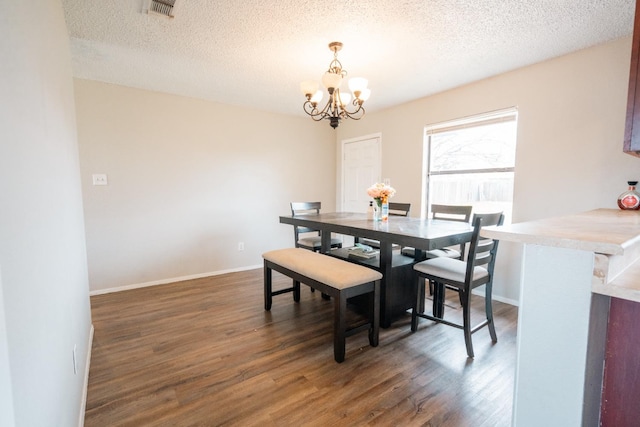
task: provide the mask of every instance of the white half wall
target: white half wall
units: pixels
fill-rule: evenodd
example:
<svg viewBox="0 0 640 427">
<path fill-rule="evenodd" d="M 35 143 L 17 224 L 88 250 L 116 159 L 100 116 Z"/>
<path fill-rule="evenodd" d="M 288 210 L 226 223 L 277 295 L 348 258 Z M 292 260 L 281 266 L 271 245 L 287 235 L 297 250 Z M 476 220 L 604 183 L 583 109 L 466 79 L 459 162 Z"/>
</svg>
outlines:
<svg viewBox="0 0 640 427">
<path fill-rule="evenodd" d="M 11 426 L 15 425 L 13 402 L 13 396 L 9 356 L 9 345 L 7 337 L 7 330 L 5 316 L 2 280 L 2 270 L 0 264 L 0 425 L 5 426 Z"/>
<path fill-rule="evenodd" d="M 66 28 L 60 1 L 40 2 L 4 2 L 0 16 L 0 175 L 0 265 L 2 270 L 0 298 L 0 394 L 0 423 L 4 426 L 76 426 L 83 420 L 82 403 L 91 325 L 83 216 L 70 55 Z M 74 346 L 76 350 L 77 371 L 74 375 Z"/>
</svg>

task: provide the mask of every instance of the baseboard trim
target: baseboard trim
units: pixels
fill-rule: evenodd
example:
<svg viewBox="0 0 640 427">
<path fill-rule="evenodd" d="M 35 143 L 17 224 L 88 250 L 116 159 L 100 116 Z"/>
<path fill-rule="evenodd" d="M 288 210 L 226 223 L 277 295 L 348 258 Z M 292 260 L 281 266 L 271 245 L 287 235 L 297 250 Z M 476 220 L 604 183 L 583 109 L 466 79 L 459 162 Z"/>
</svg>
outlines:
<svg viewBox="0 0 640 427">
<path fill-rule="evenodd" d="M 508 298 L 503 297 L 494 293 L 493 292 L 492 299 L 492 300 L 497 301 L 508 304 L 514 306 L 519 306 L 519 302 L 516 300 Z M 471 294 L 483 297 L 485 296 L 484 290 L 473 290 Z"/>
<path fill-rule="evenodd" d="M 516 300 L 508 298 L 505 298 L 498 295 L 494 295 L 492 296 L 493 300 L 495 300 L 504 303 L 514 306 L 519 306 L 519 302 Z"/>
<path fill-rule="evenodd" d="M 223 270 L 186 276 L 170 278 L 136 284 L 127 285 L 119 287 L 110 288 L 90 291 L 88 295 L 92 296 L 116 292 L 142 288 L 152 286 L 161 285 L 183 281 L 196 279 L 243 271 L 251 270 L 264 267 L 260 264 L 258 265 L 249 266 L 233 269 Z M 514 306 L 519 306 L 519 301 L 503 297 L 494 293 L 493 300 L 505 303 Z M 484 291 L 473 290 L 472 293 L 480 296 L 484 296 Z"/>
<path fill-rule="evenodd" d="M 134 284 L 111 288 L 95 290 L 89 292 L 89 295 L 92 296 L 116 292 L 141 288 L 152 286 L 161 285 L 177 282 L 202 278 L 237 272 L 251 270 L 264 267 L 260 264 L 258 265 L 248 266 L 235 269 L 222 270 L 218 271 L 198 274 L 186 276 L 163 279 L 155 281 Z"/>
<path fill-rule="evenodd" d="M 92 350 L 92 346 L 94 334 L 94 326 L 91 324 L 90 332 L 88 342 L 87 354 L 85 366 L 84 381 L 81 404 L 78 422 L 78 427 L 83 427 L 84 425 L 88 388 L 89 374 L 91 358 Z"/>
</svg>

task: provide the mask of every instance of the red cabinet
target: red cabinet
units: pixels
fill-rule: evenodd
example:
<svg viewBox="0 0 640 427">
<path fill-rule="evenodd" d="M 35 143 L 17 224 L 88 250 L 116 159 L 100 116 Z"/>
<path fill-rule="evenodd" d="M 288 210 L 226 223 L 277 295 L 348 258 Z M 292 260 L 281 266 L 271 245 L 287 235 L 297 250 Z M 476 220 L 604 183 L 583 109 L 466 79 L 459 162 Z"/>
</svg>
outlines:
<svg viewBox="0 0 640 427">
<path fill-rule="evenodd" d="M 640 405 L 638 401 L 640 394 L 640 303 L 616 298 L 611 299 L 607 338 L 602 396 L 600 426 L 605 427 L 617 427 L 636 426 L 640 425 Z"/>
</svg>

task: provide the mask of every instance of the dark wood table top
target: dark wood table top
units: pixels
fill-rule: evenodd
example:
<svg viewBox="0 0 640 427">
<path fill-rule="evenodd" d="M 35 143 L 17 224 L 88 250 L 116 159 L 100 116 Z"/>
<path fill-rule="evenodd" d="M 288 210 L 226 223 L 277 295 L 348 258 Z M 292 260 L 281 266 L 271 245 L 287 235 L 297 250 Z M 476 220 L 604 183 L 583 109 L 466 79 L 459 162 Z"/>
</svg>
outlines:
<svg viewBox="0 0 640 427">
<path fill-rule="evenodd" d="M 474 228 L 468 223 L 453 221 L 414 218 L 398 216 L 390 216 L 387 222 L 368 220 L 365 213 L 339 212 L 337 213 L 323 213 L 316 215 L 280 216 L 280 223 L 308 227 L 313 229 L 360 237 L 375 239 L 387 243 L 413 247 L 423 250 L 431 250 L 466 242 L 470 240 Z"/>
</svg>

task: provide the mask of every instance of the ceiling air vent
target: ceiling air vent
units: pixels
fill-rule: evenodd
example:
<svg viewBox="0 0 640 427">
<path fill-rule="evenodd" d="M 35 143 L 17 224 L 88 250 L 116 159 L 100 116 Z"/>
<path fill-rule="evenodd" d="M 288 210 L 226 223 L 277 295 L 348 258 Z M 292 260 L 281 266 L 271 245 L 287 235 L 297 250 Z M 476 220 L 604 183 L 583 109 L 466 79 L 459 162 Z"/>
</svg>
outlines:
<svg viewBox="0 0 640 427">
<path fill-rule="evenodd" d="M 174 18 L 173 11 L 176 0 L 150 0 L 150 3 L 148 11 L 149 14 L 155 14 L 164 16 L 170 18 Z"/>
</svg>

